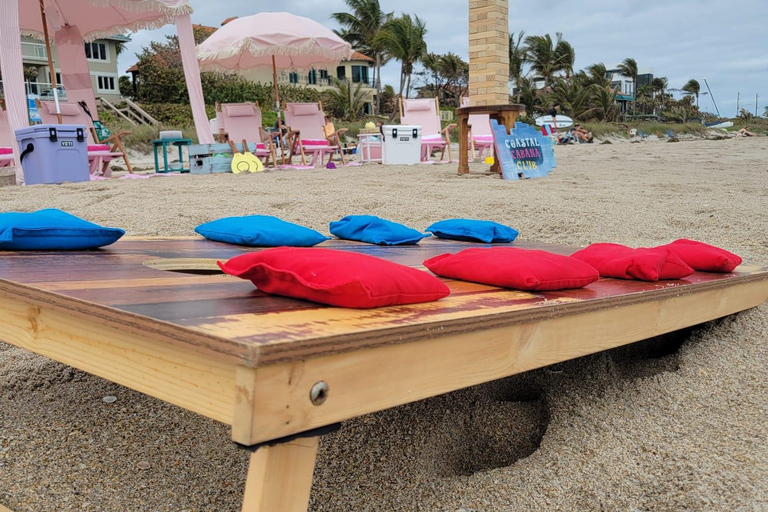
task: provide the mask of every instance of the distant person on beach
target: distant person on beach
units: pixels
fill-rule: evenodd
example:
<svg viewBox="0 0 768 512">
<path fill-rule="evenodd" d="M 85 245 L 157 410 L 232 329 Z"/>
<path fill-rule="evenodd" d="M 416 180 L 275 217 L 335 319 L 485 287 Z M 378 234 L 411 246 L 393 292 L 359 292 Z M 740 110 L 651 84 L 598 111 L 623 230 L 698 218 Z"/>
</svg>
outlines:
<svg viewBox="0 0 768 512">
<path fill-rule="evenodd" d="M 594 137 L 592 133 L 581 127 L 577 122 L 571 130 L 572 133 L 581 141 L 589 143 L 593 142 Z"/>
<path fill-rule="evenodd" d="M 557 125 L 556 118 L 560 110 L 560 105 L 559 103 L 555 103 L 552 108 L 548 113 L 548 115 L 552 117 L 552 129 L 553 133 L 557 133 Z"/>
<path fill-rule="evenodd" d="M 746 126 L 737 132 L 737 136 L 744 137 L 748 137 L 755 136 L 755 134 L 754 133 L 749 131 L 750 126 Z"/>
</svg>

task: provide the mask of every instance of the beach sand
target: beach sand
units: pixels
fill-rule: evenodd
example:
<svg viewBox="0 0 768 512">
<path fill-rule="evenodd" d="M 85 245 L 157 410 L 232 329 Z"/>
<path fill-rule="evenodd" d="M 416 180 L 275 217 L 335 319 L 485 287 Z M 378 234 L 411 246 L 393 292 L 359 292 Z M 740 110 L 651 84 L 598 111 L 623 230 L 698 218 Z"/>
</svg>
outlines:
<svg viewBox="0 0 768 512">
<path fill-rule="evenodd" d="M 693 510 L 768 510 L 768 305 L 691 329 L 350 421 L 321 441 L 310 507 L 312 511 L 370 511 Z M 285 170 L 256 175 L 185 176 L 44 186 L 0 188 L 2 211 L 60 208 L 94 222 L 125 228 L 130 235 L 191 235 L 196 224 L 229 215 L 271 214 L 327 233 L 328 222 L 349 214 L 374 214 L 421 229 L 438 220 L 453 217 L 485 218 L 515 226 L 523 239 L 577 245 L 608 241 L 643 247 L 685 236 L 725 247 L 741 255 L 748 264 L 768 265 L 768 138 L 705 141 L 622 143 L 556 147 L 559 166 L 548 178 L 509 183 L 480 173 L 486 167 L 475 165 L 471 176 L 457 177 L 455 165 L 400 167 L 365 166 L 331 170 Z M 231 443 L 228 427 L 0 342 L 0 503 L 16 511 L 239 511 L 249 454 Z"/>
</svg>

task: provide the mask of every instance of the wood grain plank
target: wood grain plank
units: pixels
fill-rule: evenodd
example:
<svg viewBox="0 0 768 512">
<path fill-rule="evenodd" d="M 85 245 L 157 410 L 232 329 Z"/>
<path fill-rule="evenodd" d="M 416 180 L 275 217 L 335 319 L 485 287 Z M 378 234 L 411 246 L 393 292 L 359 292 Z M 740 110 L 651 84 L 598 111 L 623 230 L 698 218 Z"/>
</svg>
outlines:
<svg viewBox="0 0 768 512">
<path fill-rule="evenodd" d="M 236 387 L 236 364 L 207 356 L 203 353 L 169 343 L 142 333 L 137 334 L 97 322 L 93 318 L 86 322 L 64 311 L 21 301 L 0 292 L 0 309 L 3 313 L 3 320 L 0 324 L 0 340 L 63 363 L 222 422 L 232 425 Z"/>
<path fill-rule="evenodd" d="M 758 305 L 768 299 L 768 290 L 763 283 L 754 281 L 724 288 L 714 288 L 699 293 L 667 296 L 662 299 L 593 310 L 571 315 L 444 336 L 406 344 L 397 344 L 262 367 L 255 370 L 248 388 L 254 391 L 253 397 L 239 396 L 234 422 L 252 426 L 249 436 L 241 429 L 233 431 L 234 440 L 244 444 L 257 443 L 314 428 L 429 397 L 630 343 L 714 319 Z M 328 399 L 319 407 L 309 401 L 309 390 L 320 380 L 329 386 Z"/>
</svg>

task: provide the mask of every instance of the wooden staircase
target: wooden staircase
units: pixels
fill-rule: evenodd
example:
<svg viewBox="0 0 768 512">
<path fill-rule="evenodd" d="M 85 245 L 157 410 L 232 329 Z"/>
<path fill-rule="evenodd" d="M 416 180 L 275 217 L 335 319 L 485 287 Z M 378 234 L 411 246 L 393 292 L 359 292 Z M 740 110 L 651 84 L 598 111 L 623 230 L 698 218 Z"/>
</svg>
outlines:
<svg viewBox="0 0 768 512">
<path fill-rule="evenodd" d="M 97 98 L 101 105 L 113 111 L 121 118 L 127 121 L 133 125 L 160 125 L 161 123 L 155 119 L 131 100 L 123 97 L 121 100 L 123 106 L 119 107 L 113 104 L 104 98 Z"/>
</svg>

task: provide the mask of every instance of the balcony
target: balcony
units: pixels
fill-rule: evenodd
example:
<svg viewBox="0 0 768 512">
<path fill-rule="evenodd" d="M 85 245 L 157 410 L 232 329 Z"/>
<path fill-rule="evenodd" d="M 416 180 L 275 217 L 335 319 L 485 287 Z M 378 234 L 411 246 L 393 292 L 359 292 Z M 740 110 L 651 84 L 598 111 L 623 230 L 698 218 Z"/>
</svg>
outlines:
<svg viewBox="0 0 768 512">
<path fill-rule="evenodd" d="M 317 77 L 314 83 L 310 83 L 309 79 L 307 74 L 298 74 L 298 75 L 295 81 L 291 81 L 290 77 L 288 73 L 278 75 L 278 85 L 314 86 L 323 87 L 333 86 L 334 84 L 335 77 L 331 77 L 323 78 Z M 363 81 L 363 87 L 374 88 L 372 81 Z M 358 82 L 353 82 L 353 87 L 356 87 Z"/>
<path fill-rule="evenodd" d="M 47 50 L 45 44 L 40 43 L 21 42 L 22 59 L 25 61 L 36 61 L 47 62 Z"/>
<path fill-rule="evenodd" d="M 52 90 L 51 83 L 47 82 L 26 82 L 25 85 L 26 95 L 37 95 L 42 100 L 53 100 L 54 98 Z M 63 86 L 59 85 L 57 87 L 59 98 L 62 101 L 66 101 L 66 94 Z M 4 90 L 3 81 L 0 79 L 0 98 L 4 98 Z"/>
</svg>

